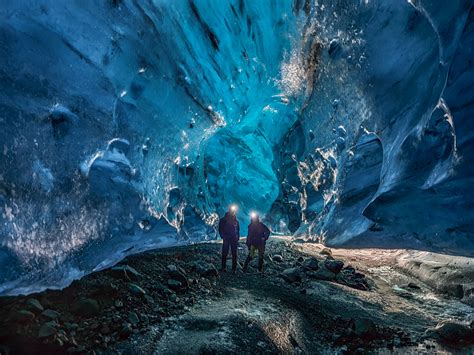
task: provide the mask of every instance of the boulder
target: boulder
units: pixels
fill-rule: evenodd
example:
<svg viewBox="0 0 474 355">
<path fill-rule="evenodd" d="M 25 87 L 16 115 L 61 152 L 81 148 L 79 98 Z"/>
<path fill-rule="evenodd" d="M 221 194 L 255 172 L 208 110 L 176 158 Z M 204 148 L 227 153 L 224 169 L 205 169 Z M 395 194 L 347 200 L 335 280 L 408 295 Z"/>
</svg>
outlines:
<svg viewBox="0 0 474 355">
<path fill-rule="evenodd" d="M 42 315 L 47 318 L 51 319 L 55 319 L 59 318 L 60 314 L 59 312 L 50 309 L 46 309 L 46 310 L 42 312 Z"/>
<path fill-rule="evenodd" d="M 370 289 L 369 285 L 365 279 L 354 278 L 350 276 L 347 276 L 342 272 L 336 276 L 336 281 L 342 284 L 352 288 L 364 291 L 368 291 Z"/>
<path fill-rule="evenodd" d="M 308 276 L 312 278 L 321 280 L 332 281 L 336 278 L 336 274 L 331 271 L 327 269 L 324 262 L 320 262 L 318 270 L 314 271 L 315 272 L 308 273 Z"/>
<path fill-rule="evenodd" d="M 27 323 L 33 320 L 35 317 L 34 313 L 31 312 L 27 310 L 22 310 L 24 309 L 16 311 L 13 315 L 12 318 L 13 322 L 24 323 L 22 324 Z"/>
<path fill-rule="evenodd" d="M 309 258 L 305 260 L 304 259 L 303 266 L 304 268 L 310 270 L 318 270 L 319 268 L 319 261 L 315 258 Z"/>
<path fill-rule="evenodd" d="M 435 328 L 431 328 L 426 331 L 426 335 L 436 338 L 444 343 L 451 344 L 474 344 L 474 331 L 469 325 L 461 323 L 450 321 L 444 321 L 439 323 Z"/>
<path fill-rule="evenodd" d="M 210 263 L 202 261 L 198 261 L 193 264 L 192 269 L 194 269 L 200 276 L 207 277 L 214 276 L 218 276 L 218 271 L 214 265 Z"/>
<path fill-rule="evenodd" d="M 181 271 L 177 269 L 173 271 L 170 270 L 168 273 L 170 279 L 175 280 L 181 283 L 181 288 L 185 288 L 189 287 L 189 283 L 187 278 L 185 274 Z"/>
<path fill-rule="evenodd" d="M 44 308 L 38 300 L 34 298 L 29 298 L 26 303 L 28 307 L 29 310 L 34 311 L 41 312 L 45 309 Z"/>
<path fill-rule="evenodd" d="M 284 270 L 280 275 L 283 279 L 290 283 L 301 281 L 301 273 L 299 268 L 295 267 L 296 268 L 289 268 Z"/>
<path fill-rule="evenodd" d="M 335 274 L 338 274 L 342 269 L 344 265 L 344 262 L 340 260 L 332 259 L 327 258 L 324 263 L 324 264 L 327 269 Z"/>
<path fill-rule="evenodd" d="M 38 338 L 44 338 L 52 336 L 56 334 L 58 332 L 52 323 L 53 322 L 49 322 L 44 324 L 40 327 L 40 328 L 38 332 Z"/>
<path fill-rule="evenodd" d="M 85 317 L 91 317 L 99 314 L 100 312 L 100 308 L 98 303 L 96 300 L 89 298 L 84 298 L 86 299 L 81 299 L 73 304 L 72 307 L 72 312 L 76 314 L 77 315 Z"/>
<path fill-rule="evenodd" d="M 353 288 L 365 291 L 369 290 L 370 288 L 369 284 L 364 274 L 355 271 L 355 269 L 351 266 L 343 268 L 343 270 L 337 275 L 336 280 L 340 283 Z"/>
</svg>

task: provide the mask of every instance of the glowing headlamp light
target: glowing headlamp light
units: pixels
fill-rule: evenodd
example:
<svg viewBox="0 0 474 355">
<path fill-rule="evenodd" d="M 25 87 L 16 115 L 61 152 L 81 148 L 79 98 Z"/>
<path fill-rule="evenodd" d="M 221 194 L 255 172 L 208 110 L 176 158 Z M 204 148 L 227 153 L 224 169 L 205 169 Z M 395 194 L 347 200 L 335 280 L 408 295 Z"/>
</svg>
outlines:
<svg viewBox="0 0 474 355">
<path fill-rule="evenodd" d="M 255 212 L 251 212 L 250 215 L 251 218 L 254 219 L 257 217 L 257 213 Z"/>
<path fill-rule="evenodd" d="M 231 211 L 235 212 L 236 210 L 237 212 L 237 206 L 235 205 L 231 205 L 230 207 Z"/>
</svg>

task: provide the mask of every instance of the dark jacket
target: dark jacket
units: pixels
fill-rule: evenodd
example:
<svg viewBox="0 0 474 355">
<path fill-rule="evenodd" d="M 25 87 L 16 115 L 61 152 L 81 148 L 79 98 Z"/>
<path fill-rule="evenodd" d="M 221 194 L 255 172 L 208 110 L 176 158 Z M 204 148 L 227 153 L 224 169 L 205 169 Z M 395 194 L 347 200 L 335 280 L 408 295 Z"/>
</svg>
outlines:
<svg viewBox="0 0 474 355">
<path fill-rule="evenodd" d="M 265 245 L 265 244 L 268 239 L 270 235 L 270 231 L 261 221 L 256 221 L 249 224 L 248 229 L 247 241 L 246 242 L 247 246 L 256 246 L 256 247 Z"/>
<path fill-rule="evenodd" d="M 240 236 L 240 228 L 239 223 L 236 217 L 227 212 L 223 218 L 219 222 L 219 233 L 222 239 L 228 241 L 235 241 L 239 240 Z"/>
</svg>

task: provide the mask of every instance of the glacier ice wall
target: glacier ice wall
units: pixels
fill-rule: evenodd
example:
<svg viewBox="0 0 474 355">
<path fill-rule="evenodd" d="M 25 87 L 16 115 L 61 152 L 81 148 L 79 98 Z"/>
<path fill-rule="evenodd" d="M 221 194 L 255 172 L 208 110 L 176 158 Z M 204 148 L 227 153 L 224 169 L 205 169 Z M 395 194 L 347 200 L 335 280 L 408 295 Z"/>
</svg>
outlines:
<svg viewBox="0 0 474 355">
<path fill-rule="evenodd" d="M 152 248 L 215 237 L 215 222 L 229 203 L 237 202 L 242 225 L 250 209 L 260 211 L 276 233 L 301 235 L 333 245 L 370 246 L 399 246 L 467 254 L 474 254 L 472 189 L 473 123 L 473 55 L 474 17 L 471 2 L 458 0 L 447 4 L 434 1 L 320 1 L 312 0 L 262 1 L 231 0 L 227 1 L 148 1 L 114 0 L 100 2 L 5 1 L 0 10 L 0 150 L 0 294 L 27 293 L 46 287 L 60 287 L 87 273 L 110 265 L 128 254 Z"/>
</svg>

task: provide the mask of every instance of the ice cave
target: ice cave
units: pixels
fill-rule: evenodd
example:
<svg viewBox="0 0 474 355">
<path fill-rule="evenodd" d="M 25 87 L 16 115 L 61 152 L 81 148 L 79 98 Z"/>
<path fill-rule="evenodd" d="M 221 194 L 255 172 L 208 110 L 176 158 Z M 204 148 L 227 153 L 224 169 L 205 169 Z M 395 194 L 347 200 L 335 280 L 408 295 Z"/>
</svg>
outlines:
<svg viewBox="0 0 474 355">
<path fill-rule="evenodd" d="M 197 245 L 218 239 L 217 223 L 230 204 L 238 205 L 238 221 L 246 226 L 250 211 L 257 211 L 275 236 L 286 236 L 332 248 L 377 249 L 406 249 L 472 258 L 474 254 L 474 57 L 474 7 L 471 0 L 436 1 L 432 0 L 221 0 L 113 0 L 93 1 L 3 0 L 0 11 L 0 296 L 25 295 L 49 289 L 61 289 L 86 275 L 111 267 L 132 254 L 173 246 Z"/>
</svg>

